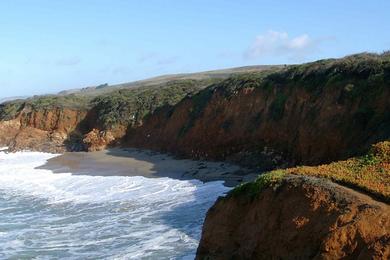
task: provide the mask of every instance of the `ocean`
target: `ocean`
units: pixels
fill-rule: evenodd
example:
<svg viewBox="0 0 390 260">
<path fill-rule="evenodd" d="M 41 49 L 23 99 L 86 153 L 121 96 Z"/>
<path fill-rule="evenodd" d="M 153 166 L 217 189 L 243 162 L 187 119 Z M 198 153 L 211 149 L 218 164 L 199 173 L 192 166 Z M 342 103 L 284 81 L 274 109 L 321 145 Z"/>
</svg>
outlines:
<svg viewBox="0 0 390 260">
<path fill-rule="evenodd" d="M 202 225 L 207 211 L 213 204 L 217 198 L 230 190 L 220 182 L 203 183 L 197 180 L 178 180 L 167 178 L 156 178 L 112 176 L 107 177 L 83 175 L 73 175 L 69 173 L 55 174 L 51 171 L 37 168 L 56 155 L 36 152 L 5 153 L 1 150 L 0 155 L 0 259 L 53 259 L 57 258 L 66 259 L 193 259 L 200 239 Z"/>
</svg>

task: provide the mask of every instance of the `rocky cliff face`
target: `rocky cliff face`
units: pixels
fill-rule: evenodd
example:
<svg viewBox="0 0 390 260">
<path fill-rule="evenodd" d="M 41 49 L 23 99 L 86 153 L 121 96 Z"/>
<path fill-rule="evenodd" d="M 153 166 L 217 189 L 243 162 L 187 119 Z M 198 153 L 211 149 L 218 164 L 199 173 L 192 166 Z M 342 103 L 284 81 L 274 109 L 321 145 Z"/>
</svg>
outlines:
<svg viewBox="0 0 390 260">
<path fill-rule="evenodd" d="M 15 140 L 15 138 L 21 127 L 21 125 L 20 120 L 16 119 L 11 119 L 13 120 L 9 120 L 1 121 L 0 124 L 0 145 L 3 146 L 9 146 L 10 143 Z"/>
<path fill-rule="evenodd" d="M 57 107 L 37 110 L 35 110 L 27 106 L 22 109 L 14 119 L 2 121 L 0 123 L 0 128 L 1 144 L 7 146 L 12 150 L 33 150 L 49 152 L 61 152 L 65 151 L 69 148 L 68 145 L 75 146 L 74 140 L 71 140 L 72 136 L 79 135 L 81 134 L 81 128 L 87 118 L 88 111 L 64 108 Z"/>
<path fill-rule="evenodd" d="M 325 180 L 309 177 L 287 176 L 278 185 L 267 188 L 255 197 L 251 197 L 246 193 L 221 199 L 208 211 L 196 259 L 388 259 L 390 255 L 390 206 L 373 200 L 369 197 Z"/>
<path fill-rule="evenodd" d="M 254 155 L 254 160 L 266 168 L 271 168 L 283 161 L 282 159 L 292 165 L 301 164 L 318 164 L 348 157 L 362 152 L 373 143 L 390 138 L 390 78 L 386 75 L 390 75 L 390 65 L 382 66 L 380 73 L 370 69 L 360 74 L 365 65 L 357 63 L 357 67 L 350 68 L 342 62 L 333 63 L 312 64 L 302 68 L 292 68 L 263 77 L 250 76 L 233 78 L 208 88 L 193 96 L 184 100 L 174 107 L 162 109 L 149 117 L 140 128 L 130 130 L 126 138 L 128 145 L 161 150 L 198 158 L 219 159 L 231 159 L 244 163 Z M 371 79 L 376 75 L 381 75 L 375 80 Z"/>
<path fill-rule="evenodd" d="M 209 84 L 221 81 L 218 77 L 206 79 L 202 78 L 198 80 L 192 79 L 175 80 L 171 81 L 167 79 L 156 85 L 152 84 L 142 87 L 123 89 L 104 90 L 101 95 L 85 95 L 81 92 L 78 94 L 43 96 L 22 100 L 11 101 L 0 105 L 0 145 L 10 146 L 11 150 L 18 150 L 27 149 L 52 152 L 73 151 L 78 151 L 82 150 L 93 151 L 104 149 L 109 146 L 116 146 L 121 145 L 121 141 L 128 128 L 134 128 L 142 124 L 145 117 L 161 107 L 174 105 L 187 95 L 199 91 Z M 13 131 L 9 132 L 11 124 Z"/>
</svg>

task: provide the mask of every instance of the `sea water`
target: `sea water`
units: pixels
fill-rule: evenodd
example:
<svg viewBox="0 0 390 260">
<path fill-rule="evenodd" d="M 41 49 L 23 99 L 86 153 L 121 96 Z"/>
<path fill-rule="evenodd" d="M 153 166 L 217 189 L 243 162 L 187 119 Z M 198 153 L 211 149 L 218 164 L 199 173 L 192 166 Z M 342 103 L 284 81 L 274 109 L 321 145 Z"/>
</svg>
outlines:
<svg viewBox="0 0 390 260">
<path fill-rule="evenodd" d="M 70 174 L 55 174 L 48 170 L 35 169 L 56 155 L 34 152 L 6 153 L 0 150 L 0 259 L 54 259 L 58 258 L 65 259 L 193 259 L 199 242 L 202 224 L 207 211 L 217 198 L 229 190 L 220 182 L 203 183 L 197 180 L 185 181 L 166 178 L 83 176 Z"/>
</svg>

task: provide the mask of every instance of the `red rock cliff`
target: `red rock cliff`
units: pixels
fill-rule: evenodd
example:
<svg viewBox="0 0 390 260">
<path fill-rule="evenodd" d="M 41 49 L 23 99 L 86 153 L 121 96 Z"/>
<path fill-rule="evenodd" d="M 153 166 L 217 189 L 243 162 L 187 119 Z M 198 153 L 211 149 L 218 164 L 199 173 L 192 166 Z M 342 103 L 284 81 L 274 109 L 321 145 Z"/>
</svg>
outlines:
<svg viewBox="0 0 390 260">
<path fill-rule="evenodd" d="M 317 164 L 347 157 L 364 150 L 372 143 L 390 137 L 389 125 L 390 89 L 386 88 L 379 95 L 373 95 L 368 109 L 363 103 L 364 96 L 349 99 L 344 97 L 346 91 L 345 87 L 332 88 L 323 88 L 322 93 L 316 93 L 299 86 L 275 85 L 271 89 L 263 87 L 252 87 L 255 82 L 228 82 L 223 85 L 203 91 L 194 97 L 185 99 L 175 107 L 158 112 L 149 117 L 144 123 L 142 127 L 129 131 L 127 138 L 128 145 L 151 148 L 199 158 L 224 159 L 236 156 L 240 153 L 244 155 L 238 157 L 240 161 L 245 161 L 245 151 L 256 152 L 262 154 L 275 150 L 292 164 Z M 226 88 L 235 84 L 244 84 L 241 88 L 227 95 Z"/>
<path fill-rule="evenodd" d="M 21 150 L 26 149 L 50 152 L 62 152 L 66 150 L 67 141 L 70 141 L 71 135 L 78 134 L 82 123 L 86 118 L 88 111 L 84 110 L 61 108 L 51 108 L 36 110 L 26 107 L 17 115 L 15 119 L 0 122 L 0 141 L 2 145 L 9 146 L 11 150 Z"/>
<path fill-rule="evenodd" d="M 255 198 L 250 198 L 245 194 L 220 199 L 209 211 L 206 218 L 200 243 L 197 254 L 197 259 L 390 259 L 390 206 L 373 200 L 369 197 L 325 180 L 306 177 L 290 176 L 282 181 L 277 187 L 268 188 Z"/>
</svg>

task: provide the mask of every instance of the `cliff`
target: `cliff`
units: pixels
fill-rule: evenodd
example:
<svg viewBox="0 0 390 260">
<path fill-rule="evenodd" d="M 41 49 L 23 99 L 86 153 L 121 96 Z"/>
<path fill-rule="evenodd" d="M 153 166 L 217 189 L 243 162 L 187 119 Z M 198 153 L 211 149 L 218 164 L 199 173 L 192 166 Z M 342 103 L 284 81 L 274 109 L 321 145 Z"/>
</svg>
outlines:
<svg viewBox="0 0 390 260">
<path fill-rule="evenodd" d="M 236 76 L 209 87 L 190 97 L 186 98 L 173 107 L 167 107 L 158 111 L 147 118 L 141 127 L 129 129 L 126 139 L 127 145 L 132 146 L 144 147 L 196 158 L 231 160 L 245 164 L 258 166 L 264 169 L 271 169 L 283 165 L 316 164 L 347 158 L 354 155 L 364 153 L 373 143 L 390 138 L 390 57 L 357 55 L 338 60 L 327 60 L 301 65 L 288 67 L 282 70 Z"/>
<path fill-rule="evenodd" d="M 11 150 L 32 150 L 50 152 L 62 152 L 69 149 L 77 150 L 81 150 L 81 148 L 76 148 L 74 143 L 69 142 L 71 137 L 80 127 L 82 121 L 84 121 L 89 111 L 85 110 L 77 110 L 73 109 L 56 107 L 54 108 L 34 109 L 29 106 L 23 106 L 16 117 L 10 120 L 5 120 L 0 122 L 1 141 L 2 145 L 9 146 Z"/>
<path fill-rule="evenodd" d="M 225 197 L 220 198 L 207 214 L 197 255 L 197 259 L 388 259 L 390 255 L 390 189 L 390 141 L 375 144 L 366 155 L 324 165 L 308 167 L 304 166 L 281 170 L 276 170 L 259 176 L 255 182 L 246 183 L 235 188 Z M 344 184 L 344 186 L 335 183 L 330 180 Z"/>
<path fill-rule="evenodd" d="M 310 177 L 289 175 L 285 177 L 276 185 L 265 188 L 257 197 L 251 197 L 246 193 L 219 199 L 215 205 L 208 212 L 203 229 L 202 237 L 197 253 L 197 259 L 388 259 L 390 255 L 390 206 L 386 204 L 375 201 L 369 197 L 328 181 Z"/>
<path fill-rule="evenodd" d="M 126 133 L 128 128 L 141 126 L 145 117 L 160 107 L 174 105 L 187 95 L 198 91 L 212 82 L 219 81 L 217 79 L 169 81 L 161 85 L 150 85 L 143 87 L 105 91 L 102 95 L 88 94 L 79 94 L 40 96 L 24 100 L 18 100 L 4 103 L 0 105 L 0 145 L 9 146 L 12 151 L 27 149 L 50 152 L 79 151 L 94 151 L 103 149 L 109 146 L 119 146 L 122 138 Z"/>
</svg>

